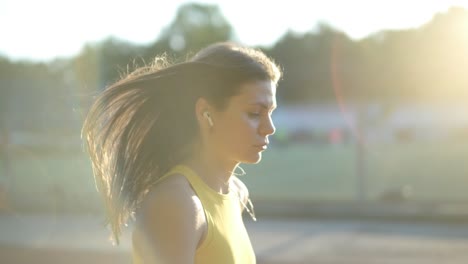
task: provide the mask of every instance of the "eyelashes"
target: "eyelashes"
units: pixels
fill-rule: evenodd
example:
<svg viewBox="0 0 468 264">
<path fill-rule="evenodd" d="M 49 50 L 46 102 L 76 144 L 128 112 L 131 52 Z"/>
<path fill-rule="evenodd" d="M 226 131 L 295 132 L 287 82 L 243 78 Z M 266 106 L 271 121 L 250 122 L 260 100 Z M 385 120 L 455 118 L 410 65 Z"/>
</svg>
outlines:
<svg viewBox="0 0 468 264">
<path fill-rule="evenodd" d="M 263 113 L 257 112 L 249 112 L 247 113 L 249 117 L 256 118 L 260 117 L 262 114 Z M 270 117 L 272 117 L 272 112 L 269 112 L 268 115 Z"/>
<path fill-rule="evenodd" d="M 261 114 L 259 113 L 255 113 L 249 112 L 248 115 L 249 117 L 256 118 L 260 117 Z"/>
</svg>

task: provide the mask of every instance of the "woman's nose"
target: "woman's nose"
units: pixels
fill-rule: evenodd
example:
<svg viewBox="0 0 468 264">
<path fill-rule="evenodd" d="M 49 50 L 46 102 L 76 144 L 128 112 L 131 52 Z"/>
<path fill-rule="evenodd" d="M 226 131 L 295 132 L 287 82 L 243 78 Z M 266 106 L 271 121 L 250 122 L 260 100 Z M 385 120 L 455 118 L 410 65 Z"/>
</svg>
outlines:
<svg viewBox="0 0 468 264">
<path fill-rule="evenodd" d="M 275 127 L 272 119 L 271 116 L 268 116 L 267 120 L 264 121 L 261 130 L 262 128 L 262 135 L 271 135 L 275 133 L 276 129 Z"/>
</svg>

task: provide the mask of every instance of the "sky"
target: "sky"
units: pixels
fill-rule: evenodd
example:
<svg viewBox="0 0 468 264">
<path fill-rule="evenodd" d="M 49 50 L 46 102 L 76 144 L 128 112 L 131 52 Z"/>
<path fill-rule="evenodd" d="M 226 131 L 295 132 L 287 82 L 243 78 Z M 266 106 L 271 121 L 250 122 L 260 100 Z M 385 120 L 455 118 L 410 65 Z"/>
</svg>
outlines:
<svg viewBox="0 0 468 264">
<path fill-rule="evenodd" d="M 323 22 L 343 31 L 353 39 L 359 39 L 384 29 L 401 29 L 418 27 L 431 20 L 435 13 L 447 11 L 450 6 L 460 6 L 468 8 L 468 0 L 375 0 L 371 1 L 359 0 L 286 0 L 219 0 L 215 1 L 203 0 L 195 1 L 179 0 L 26 0 L 0 0 L 0 54 L 14 60 L 48 61 L 58 57 L 70 57 L 79 53 L 85 43 L 99 42 L 111 36 L 137 44 L 145 45 L 155 41 L 164 27 L 168 26 L 174 18 L 178 7 L 184 3 L 193 2 L 215 4 L 220 7 L 221 12 L 233 27 L 239 42 L 246 45 L 254 45 L 271 46 L 285 33 L 289 30 L 302 33 L 313 30 L 318 22 Z"/>
</svg>

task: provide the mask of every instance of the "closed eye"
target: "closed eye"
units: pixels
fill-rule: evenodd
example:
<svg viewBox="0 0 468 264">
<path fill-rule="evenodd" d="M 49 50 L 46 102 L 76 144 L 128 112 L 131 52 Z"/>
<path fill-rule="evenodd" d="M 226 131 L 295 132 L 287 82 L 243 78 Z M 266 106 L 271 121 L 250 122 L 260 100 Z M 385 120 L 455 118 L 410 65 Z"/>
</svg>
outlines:
<svg viewBox="0 0 468 264">
<path fill-rule="evenodd" d="M 249 112 L 249 114 L 248 112 L 249 117 L 259 117 L 260 115 L 260 113 Z"/>
</svg>

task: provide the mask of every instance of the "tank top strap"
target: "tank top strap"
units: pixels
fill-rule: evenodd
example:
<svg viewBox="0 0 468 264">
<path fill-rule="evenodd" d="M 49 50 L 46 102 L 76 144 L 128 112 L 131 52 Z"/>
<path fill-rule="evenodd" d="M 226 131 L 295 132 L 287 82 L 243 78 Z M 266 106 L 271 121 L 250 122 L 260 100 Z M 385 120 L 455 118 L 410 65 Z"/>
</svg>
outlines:
<svg viewBox="0 0 468 264">
<path fill-rule="evenodd" d="M 160 183 L 161 182 L 172 175 L 176 173 L 179 173 L 183 175 L 189 182 L 192 186 L 192 187 L 197 189 L 201 187 L 199 186 L 204 184 L 204 183 L 196 174 L 193 170 L 186 166 L 181 164 L 179 164 L 174 166 L 168 171 L 167 172 L 157 179 L 156 184 Z"/>
<path fill-rule="evenodd" d="M 221 194 L 217 192 L 206 184 L 191 168 L 183 164 L 179 164 L 171 169 L 171 174 L 175 173 L 179 173 L 185 176 L 187 180 L 188 180 L 192 187 L 199 197 L 199 198 L 203 200 L 208 199 L 213 202 L 218 201 L 224 201 L 232 199 L 233 192 L 229 191 L 229 194 Z"/>
<path fill-rule="evenodd" d="M 199 197 L 199 198 L 203 200 L 207 199 L 213 202 L 218 201 L 224 201 L 231 200 L 235 194 L 235 192 L 230 190 L 228 194 L 221 194 L 217 192 L 206 184 L 191 168 L 186 165 L 180 164 L 174 166 L 167 172 L 160 177 L 155 183 L 155 186 L 161 182 L 165 179 L 176 173 L 182 174 L 188 181 L 192 187 Z M 240 198 L 236 196 L 235 198 Z"/>
<path fill-rule="evenodd" d="M 171 170 L 172 173 L 179 173 L 185 176 L 194 189 L 197 191 L 201 189 L 204 189 L 205 185 L 206 185 L 202 180 L 192 169 L 185 165 L 179 164 L 174 167 Z"/>
</svg>

